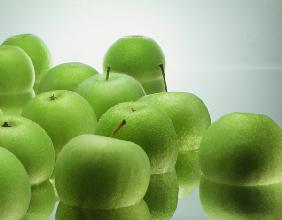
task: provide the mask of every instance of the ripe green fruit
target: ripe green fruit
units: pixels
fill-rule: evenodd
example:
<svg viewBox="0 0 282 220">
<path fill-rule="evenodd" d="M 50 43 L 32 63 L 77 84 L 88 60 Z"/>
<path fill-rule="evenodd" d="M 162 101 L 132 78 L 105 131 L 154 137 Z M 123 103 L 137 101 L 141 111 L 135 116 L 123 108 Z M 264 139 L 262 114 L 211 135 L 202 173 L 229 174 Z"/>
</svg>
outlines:
<svg viewBox="0 0 282 220">
<path fill-rule="evenodd" d="M 48 70 L 44 75 L 39 84 L 38 89 L 39 93 L 55 90 L 66 90 L 75 91 L 75 90 L 80 83 L 89 77 L 95 75 L 99 74 L 98 73 L 94 68 L 88 65 L 82 63 L 76 62 L 72 62 L 70 63 L 64 63 L 56 66 Z"/>
<path fill-rule="evenodd" d="M 34 95 L 32 88 L 34 83 L 34 70 L 31 59 L 29 57 L 23 50 L 17 47 L 11 46 L 0 46 L 0 106 L 5 113 L 14 114 L 21 114 L 21 109 Z"/>
<path fill-rule="evenodd" d="M 113 73 L 109 74 L 108 77 L 101 76 L 97 75 L 89 78 L 80 84 L 77 90 L 78 93 L 88 100 L 88 101 L 92 106 L 98 118 L 111 107 L 119 103 L 130 101 L 135 101 L 144 95 L 146 95 L 141 85 L 138 81 L 131 77 L 127 75 L 123 74 Z"/>
<path fill-rule="evenodd" d="M 107 136 L 113 136 L 120 139 L 131 141 L 141 146 L 146 152 L 150 160 L 152 174 L 159 174 L 168 172 L 174 170 L 175 165 L 178 153 L 176 134 L 172 123 L 169 117 L 165 113 L 151 105 L 140 102 L 125 102 L 117 105 L 109 109 L 100 119 L 97 125 L 96 134 Z"/>
<path fill-rule="evenodd" d="M 151 217 L 149 210 L 146 203 L 143 200 L 137 204 L 136 205 L 124 208 L 116 209 L 101 210 L 85 209 L 80 208 L 76 207 L 72 207 L 64 204 L 61 202 L 59 203 L 58 208 L 56 214 L 56 220 L 134 220 L 152 220 Z"/>
<path fill-rule="evenodd" d="M 53 145 L 51 140 L 45 131 L 38 125 L 32 121 L 18 116 L 0 115 L 0 146 L 4 147 L 14 154 L 21 162 L 25 168 L 29 176 L 29 180 L 31 185 L 38 184 L 49 179 L 53 171 L 55 162 L 55 153 Z"/>
<path fill-rule="evenodd" d="M 17 219 L 21 219 L 25 214 L 28 208 L 30 200 L 31 195 L 30 194 L 30 187 L 29 183 L 28 176 L 23 166 L 19 160 L 10 152 L 4 148 L 0 147 L 0 175 L 1 179 L 0 184 L 0 219 L 10 219 L 12 220 Z"/>
<path fill-rule="evenodd" d="M 175 169 L 176 169 L 178 179 L 179 187 L 179 198 L 185 198 L 189 196 L 192 192 L 198 185 L 200 181 L 201 171 L 200 173 L 199 158 L 198 151 L 190 151 L 186 152 L 179 152 L 178 157 Z"/>
<path fill-rule="evenodd" d="M 202 205 L 209 219 L 222 220 L 273 220 L 280 219 L 282 215 L 282 183 L 272 184 L 273 185 L 249 186 L 234 186 L 217 183 L 212 182 L 202 176 L 200 186 L 200 196 Z"/>
<path fill-rule="evenodd" d="M 162 174 L 151 175 L 150 183 L 146 194 L 144 198 L 148 206 L 153 220 L 167 220 L 171 219 L 176 210 L 178 202 L 178 187 L 177 176 L 175 170 L 173 172 Z"/>
<path fill-rule="evenodd" d="M 105 137 L 93 135 L 81 135 L 70 140 L 64 147 L 58 156 L 55 168 L 55 184 L 60 200 L 67 205 L 84 208 L 97 209 L 113 209 L 132 206 L 138 203 L 144 196 L 148 187 L 150 176 L 150 166 L 148 157 L 141 147 L 131 142 Z"/>
<path fill-rule="evenodd" d="M 49 220 L 52 213 L 54 209 L 57 199 L 55 195 L 54 189 L 52 184 L 48 180 L 39 185 L 33 186 L 31 189 L 31 200 L 28 211 L 27 212 L 25 216 L 22 220 Z"/>
<path fill-rule="evenodd" d="M 97 121 L 96 122 L 96 117 L 89 103 L 81 96 L 74 92 L 63 90 L 57 90 L 40 94 L 33 99 L 27 104 L 23 110 L 22 115 L 27 118 L 28 118 L 39 124 L 41 127 L 45 129 L 52 140 L 55 148 L 56 154 L 61 150 L 62 146 L 68 142 L 72 138 L 82 134 L 90 134 L 94 133 Z"/>
<path fill-rule="evenodd" d="M 193 94 L 185 92 L 163 92 L 145 96 L 140 99 L 140 101 L 149 103 L 154 105 L 160 108 L 166 112 L 171 119 L 173 123 L 178 139 L 179 149 L 180 152 L 184 151 L 195 150 L 199 148 L 200 144 L 203 134 L 210 125 L 211 121 L 209 113 L 207 108 L 201 99 Z"/>
<path fill-rule="evenodd" d="M 264 185 L 282 182 L 281 167 L 282 167 L 281 134 L 280 127 L 270 118 L 264 115 L 252 114 L 232 113 L 221 118 L 211 125 L 203 137 L 200 149 L 200 160 L 201 168 L 205 177 L 212 181 L 232 185 L 243 186 Z"/>
<path fill-rule="evenodd" d="M 19 34 L 21 35 L 16 35 L 9 38 L 4 41 L 3 45 L 10 45 L 19 47 L 24 50 L 31 59 L 34 67 L 35 73 L 35 79 L 36 79 L 34 87 L 35 91 L 37 91 L 37 87 L 40 80 L 43 74 L 46 70 L 50 68 L 51 64 L 51 58 L 50 53 L 45 43 L 39 37 L 32 34 Z"/>
<path fill-rule="evenodd" d="M 146 94 L 161 92 L 166 90 L 166 86 L 164 74 L 165 62 L 165 58 L 163 53 L 160 47 L 157 42 L 150 38 L 141 36 L 130 36 L 121 38 L 114 43 L 109 49 L 105 55 L 103 64 L 104 72 L 106 71 L 109 66 L 113 72 L 124 73 L 134 77 L 141 83 L 145 90 Z"/>
</svg>

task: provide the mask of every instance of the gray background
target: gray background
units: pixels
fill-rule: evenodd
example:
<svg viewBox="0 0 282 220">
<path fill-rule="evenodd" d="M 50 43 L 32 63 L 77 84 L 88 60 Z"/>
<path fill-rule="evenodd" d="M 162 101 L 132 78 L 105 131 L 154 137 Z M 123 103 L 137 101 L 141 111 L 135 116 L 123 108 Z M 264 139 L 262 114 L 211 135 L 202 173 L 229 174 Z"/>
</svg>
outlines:
<svg viewBox="0 0 282 220">
<path fill-rule="evenodd" d="M 124 35 L 140 34 L 150 36 L 156 39 L 165 51 L 167 62 L 167 78 L 169 90 L 193 92 L 202 98 L 207 105 L 214 120 L 226 113 L 237 111 L 244 112 L 253 112 L 267 114 L 277 121 L 282 127 L 282 86 L 282 0 L 175 0 L 171 1 L 157 0 L 152 1 L 148 0 L 137 1 L 123 0 L 119 1 L 95 0 L 63 0 L 59 1 L 51 0 L 47 1 L 33 0 L 0 0 L 0 41 L 14 34 L 25 33 L 33 33 L 42 37 L 49 46 L 53 56 L 54 64 L 70 61 L 78 61 L 87 63 L 101 70 L 103 55 L 112 42 Z M 200 204 L 197 190 L 189 199 L 180 201 L 179 206 L 174 218 L 178 220 L 206 220 Z"/>
</svg>

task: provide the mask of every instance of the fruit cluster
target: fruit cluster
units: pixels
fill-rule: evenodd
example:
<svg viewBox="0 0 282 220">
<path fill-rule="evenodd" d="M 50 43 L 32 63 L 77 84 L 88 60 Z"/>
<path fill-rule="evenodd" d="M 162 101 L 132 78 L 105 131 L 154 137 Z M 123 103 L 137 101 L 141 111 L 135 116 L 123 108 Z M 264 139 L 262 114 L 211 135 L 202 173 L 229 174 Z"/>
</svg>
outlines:
<svg viewBox="0 0 282 220">
<path fill-rule="evenodd" d="M 282 187 L 281 165 L 282 161 L 281 131 L 277 124 L 266 116 L 250 114 L 230 114 L 211 125 L 209 112 L 202 100 L 193 94 L 184 92 L 168 92 L 165 76 L 165 60 L 163 52 L 157 43 L 150 38 L 139 36 L 124 37 L 115 42 L 106 53 L 103 66 L 103 75 L 99 74 L 93 67 L 77 62 L 66 63 L 51 67 L 51 58 L 48 48 L 39 37 L 29 34 L 10 37 L 0 47 L 0 109 L 0 161 L 0 199 L 0 219 L 24 220 L 35 220 L 48 219 L 58 196 L 59 202 L 56 215 L 56 220 L 167 220 L 172 217 L 177 207 L 178 199 L 187 197 L 200 182 L 201 198 L 205 210 L 211 219 L 269 219 L 280 214 Z M 249 200 L 244 199 L 247 192 Z"/>
</svg>

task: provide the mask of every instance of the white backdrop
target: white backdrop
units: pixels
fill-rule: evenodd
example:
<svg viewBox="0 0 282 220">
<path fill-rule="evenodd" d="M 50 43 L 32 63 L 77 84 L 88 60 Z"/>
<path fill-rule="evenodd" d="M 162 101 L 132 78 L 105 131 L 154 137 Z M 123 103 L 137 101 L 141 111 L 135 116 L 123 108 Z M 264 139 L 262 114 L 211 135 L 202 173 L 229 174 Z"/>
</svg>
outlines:
<svg viewBox="0 0 282 220">
<path fill-rule="evenodd" d="M 101 71 L 103 56 L 111 43 L 120 37 L 126 35 L 138 34 L 150 36 L 157 40 L 164 50 L 167 61 L 167 78 L 169 90 L 193 92 L 202 98 L 207 105 L 214 120 L 224 114 L 235 111 L 263 113 L 269 115 L 282 125 L 282 9 L 282 0 L 176 0 L 172 1 L 158 0 L 151 1 L 147 0 L 138 1 L 128 0 L 113 1 L 105 0 L 50 0 L 46 1 L 34 0 L 0 0 L 0 42 L 11 35 L 22 33 L 33 33 L 42 37 L 49 46 L 53 56 L 54 64 L 70 61 L 78 61 L 87 63 Z M 181 201 L 174 219 L 181 220 L 205 220 L 196 191 L 189 199 Z"/>
</svg>

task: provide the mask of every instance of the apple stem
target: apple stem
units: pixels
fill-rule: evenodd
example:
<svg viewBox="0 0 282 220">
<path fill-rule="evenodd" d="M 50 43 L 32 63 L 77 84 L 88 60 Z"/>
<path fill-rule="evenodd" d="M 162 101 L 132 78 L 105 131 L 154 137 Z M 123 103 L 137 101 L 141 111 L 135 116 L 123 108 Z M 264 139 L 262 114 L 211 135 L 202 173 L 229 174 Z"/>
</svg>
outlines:
<svg viewBox="0 0 282 220">
<path fill-rule="evenodd" d="M 133 112 L 137 111 L 133 108 L 131 108 L 131 111 Z"/>
<path fill-rule="evenodd" d="M 54 94 L 48 98 L 53 101 L 54 100 L 57 98 Z"/>
<path fill-rule="evenodd" d="M 165 65 L 161 64 L 159 66 L 161 69 L 164 82 L 165 88 L 166 93 L 167 91 L 167 85 L 166 81 L 165 72 L 164 66 Z"/>
<path fill-rule="evenodd" d="M 110 73 L 111 67 L 109 65 L 107 68 L 106 79 L 106 81 L 108 81 Z"/>
<path fill-rule="evenodd" d="M 13 127 L 11 126 L 10 126 L 8 122 L 4 122 L 2 126 L 3 127 Z"/>
<path fill-rule="evenodd" d="M 125 125 L 126 125 L 126 120 L 125 119 L 123 120 L 122 121 L 117 128 L 113 131 L 112 136 L 112 137 L 116 137 L 115 136 L 120 129 Z"/>
</svg>

